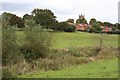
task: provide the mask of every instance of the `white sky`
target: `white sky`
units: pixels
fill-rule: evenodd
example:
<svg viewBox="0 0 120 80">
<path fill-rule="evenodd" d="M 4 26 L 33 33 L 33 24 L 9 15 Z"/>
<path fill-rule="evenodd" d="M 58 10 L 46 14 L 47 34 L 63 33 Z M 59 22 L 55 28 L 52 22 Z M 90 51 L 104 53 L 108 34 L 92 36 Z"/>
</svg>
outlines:
<svg viewBox="0 0 120 80">
<path fill-rule="evenodd" d="M 85 18 L 87 19 L 88 23 L 91 18 L 95 18 L 99 21 L 106 22 L 117 23 L 118 21 L 118 4 L 119 0 L 3 0 L 2 3 L 2 10 L 1 12 L 5 11 L 10 12 L 17 14 L 17 15 L 22 17 L 24 14 L 29 13 L 29 14 L 31 13 L 33 9 L 38 8 L 47 9 L 45 8 L 52 10 L 57 18 L 58 21 L 64 21 L 68 19 L 69 18 L 78 19 L 78 15 L 82 13 L 83 14 L 85 14 Z"/>
</svg>

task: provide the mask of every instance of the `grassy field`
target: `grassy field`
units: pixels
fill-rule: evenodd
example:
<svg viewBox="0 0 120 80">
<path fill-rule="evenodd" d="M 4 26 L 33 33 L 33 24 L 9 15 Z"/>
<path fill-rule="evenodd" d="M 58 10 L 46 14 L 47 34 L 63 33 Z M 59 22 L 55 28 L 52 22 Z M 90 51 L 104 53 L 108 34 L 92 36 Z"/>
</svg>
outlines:
<svg viewBox="0 0 120 80">
<path fill-rule="evenodd" d="M 96 61 L 91 63 L 78 65 L 79 66 L 73 66 L 65 68 L 61 70 L 53 71 L 43 71 L 41 70 L 36 73 L 25 75 L 20 77 L 31 78 L 117 78 L 118 76 L 118 65 L 117 67 L 118 63 L 118 59 L 116 58 L 112 58 L 114 59 L 109 59 Z"/>
<path fill-rule="evenodd" d="M 61 70 L 47 70 L 49 71 L 40 70 L 35 73 L 31 72 L 31 75 L 30 73 L 26 75 L 21 76 L 19 77 L 32 78 L 111 78 L 118 77 L 118 62 L 117 58 L 112 58 L 114 59 L 99 60 L 93 61 L 95 62 L 85 64 L 81 64 L 76 66 L 67 67 Z M 61 48 L 79 47 L 87 47 L 89 46 L 94 47 L 99 45 L 100 40 L 97 38 L 100 38 L 100 34 L 91 33 L 79 32 L 70 33 L 62 32 L 52 32 L 53 36 L 53 43 L 52 48 L 60 49 Z M 115 35 L 111 34 L 103 34 L 103 46 L 107 46 L 118 47 L 118 35 L 114 34 Z M 25 33 L 21 32 L 20 32 L 19 36 L 21 36 Z"/>
<path fill-rule="evenodd" d="M 53 36 L 54 42 L 53 48 L 67 48 L 72 46 L 81 47 L 94 46 L 98 46 L 100 41 L 101 40 L 97 38 L 100 38 L 100 34 L 91 33 L 79 32 L 71 33 L 61 32 L 57 32 L 56 34 L 55 32 Z M 103 46 L 108 46 L 117 47 L 118 45 L 118 35 L 103 34 Z"/>
<path fill-rule="evenodd" d="M 52 48 L 56 48 L 58 49 L 62 48 L 77 47 L 83 47 L 94 46 L 98 46 L 100 43 L 100 39 L 97 38 L 100 38 L 100 34 L 93 33 L 79 32 L 70 33 L 66 32 L 54 32 L 52 33 L 53 35 L 53 43 Z M 103 34 L 103 46 L 107 46 L 111 47 L 110 46 L 114 47 L 118 47 L 118 35 L 116 34 Z M 23 37 L 24 37 L 24 32 L 18 32 L 18 34 L 20 38 Z M 21 45 L 21 42 L 20 43 Z"/>
</svg>

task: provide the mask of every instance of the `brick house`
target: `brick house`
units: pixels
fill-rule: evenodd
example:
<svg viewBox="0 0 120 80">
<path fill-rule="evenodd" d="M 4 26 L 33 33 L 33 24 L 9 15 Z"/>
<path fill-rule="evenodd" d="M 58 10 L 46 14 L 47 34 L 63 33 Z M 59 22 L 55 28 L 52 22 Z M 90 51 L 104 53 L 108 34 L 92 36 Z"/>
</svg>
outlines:
<svg viewBox="0 0 120 80">
<path fill-rule="evenodd" d="M 84 31 L 88 29 L 88 25 L 86 24 L 80 24 L 76 25 L 76 30 L 80 31 Z"/>
</svg>

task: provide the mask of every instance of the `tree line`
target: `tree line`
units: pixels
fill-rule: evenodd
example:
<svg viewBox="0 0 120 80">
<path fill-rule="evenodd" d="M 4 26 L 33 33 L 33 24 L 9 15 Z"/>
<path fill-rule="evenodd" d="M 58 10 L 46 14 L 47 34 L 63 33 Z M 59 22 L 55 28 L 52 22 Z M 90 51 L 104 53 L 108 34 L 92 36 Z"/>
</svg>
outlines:
<svg viewBox="0 0 120 80">
<path fill-rule="evenodd" d="M 35 9 L 30 13 L 32 14 L 25 14 L 23 17 L 23 18 L 17 16 L 17 15 L 10 13 L 4 12 L 2 15 L 2 19 L 3 23 L 7 23 L 5 24 L 13 26 L 15 25 L 19 28 L 24 28 L 29 26 L 40 25 L 41 25 L 43 29 L 51 29 L 57 31 L 55 30 L 60 31 L 72 32 L 75 31 L 75 25 L 68 24 L 68 23 L 79 24 L 86 24 L 93 25 L 94 28 L 95 26 L 96 30 L 99 30 L 100 28 L 100 26 L 105 26 L 112 27 L 114 29 L 119 29 L 120 31 L 120 24 L 116 23 L 117 24 L 113 24 L 109 22 L 104 22 L 98 21 L 94 18 L 90 19 L 89 23 L 85 18 L 79 19 L 76 20 L 76 22 L 74 22 L 75 20 L 73 19 L 69 19 L 63 22 L 58 22 L 58 19 L 57 21 L 56 17 L 52 11 L 48 9 L 41 9 L 37 8 Z"/>
</svg>

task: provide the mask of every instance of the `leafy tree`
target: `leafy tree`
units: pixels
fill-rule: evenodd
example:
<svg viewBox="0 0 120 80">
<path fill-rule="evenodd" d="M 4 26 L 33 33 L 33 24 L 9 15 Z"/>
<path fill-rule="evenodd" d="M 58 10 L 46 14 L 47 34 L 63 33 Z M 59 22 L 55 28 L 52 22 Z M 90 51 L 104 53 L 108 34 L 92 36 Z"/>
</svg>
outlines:
<svg viewBox="0 0 120 80">
<path fill-rule="evenodd" d="M 66 32 L 74 32 L 76 28 L 75 26 L 70 25 L 68 26 L 63 30 Z"/>
<path fill-rule="evenodd" d="M 98 21 L 94 18 L 92 18 L 89 23 L 91 25 L 92 25 Z"/>
<path fill-rule="evenodd" d="M 28 61 L 31 60 L 37 59 L 42 57 L 46 57 L 48 55 L 51 45 L 51 34 L 50 34 L 42 29 L 41 26 L 35 26 L 29 30 L 25 31 L 24 43 L 23 44 L 21 48 L 21 50 L 24 55 Z"/>
<path fill-rule="evenodd" d="M 2 15 L 2 22 L 3 24 L 1 25 L 10 25 L 10 22 L 9 21 L 12 15 L 11 13 L 4 12 Z"/>
<path fill-rule="evenodd" d="M 56 30 L 63 31 L 64 31 L 67 26 L 68 26 L 67 22 L 59 22 L 57 25 Z"/>
<path fill-rule="evenodd" d="M 33 19 L 33 15 L 25 14 L 23 17 L 24 22 L 26 20 L 28 20 Z"/>
<path fill-rule="evenodd" d="M 96 22 L 97 23 L 93 23 L 92 28 L 94 32 L 101 32 L 102 28 L 101 30 L 100 24 Z"/>
<path fill-rule="evenodd" d="M 50 28 L 50 29 L 54 27 L 55 23 L 57 22 L 55 18 L 57 17 L 53 15 L 55 14 L 50 10 L 48 9 L 34 9 L 32 12 L 33 17 L 34 15 L 34 19 L 36 23 L 36 24 L 40 24 L 41 25 L 45 27 L 43 28 Z"/>
<path fill-rule="evenodd" d="M 3 64 L 1 65 L 5 66 L 9 65 L 13 65 L 20 61 L 23 57 L 22 56 L 19 52 L 19 47 L 16 42 L 17 38 L 16 30 L 14 26 L 3 26 L 2 29 L 2 60 Z"/>
<path fill-rule="evenodd" d="M 74 19 L 68 19 L 66 22 L 74 23 Z"/>
<path fill-rule="evenodd" d="M 99 21 L 97 22 L 101 25 L 99 26 L 103 26 L 103 22 Z"/>
<path fill-rule="evenodd" d="M 32 27 L 36 25 L 34 18 L 34 16 L 33 15 L 25 14 L 23 17 L 23 19 L 25 23 L 27 26 L 28 27 Z"/>
<path fill-rule="evenodd" d="M 95 37 L 98 39 L 99 43 L 99 48 L 100 50 L 103 46 L 103 38 L 104 38 L 101 31 L 102 31 L 101 27 L 99 26 L 101 26 L 99 22 L 96 22 L 92 24 L 92 29 L 94 32 L 101 33 L 99 34 L 100 36 Z"/>
<path fill-rule="evenodd" d="M 11 13 L 7 13 L 5 12 L 2 14 L 3 18 L 3 23 L 5 23 L 2 25 L 6 25 L 5 24 L 8 25 L 13 26 L 17 25 L 18 28 L 22 28 L 25 27 L 24 22 L 21 18 Z"/>
<path fill-rule="evenodd" d="M 120 30 L 120 24 L 118 23 L 117 22 L 114 26 L 118 29 Z"/>
<path fill-rule="evenodd" d="M 76 20 L 76 24 L 87 24 L 87 20 L 84 18 L 80 19 L 78 19 Z"/>
<path fill-rule="evenodd" d="M 108 22 L 104 22 L 103 25 L 105 26 L 109 26 L 109 27 L 113 25 L 112 23 Z"/>
</svg>

